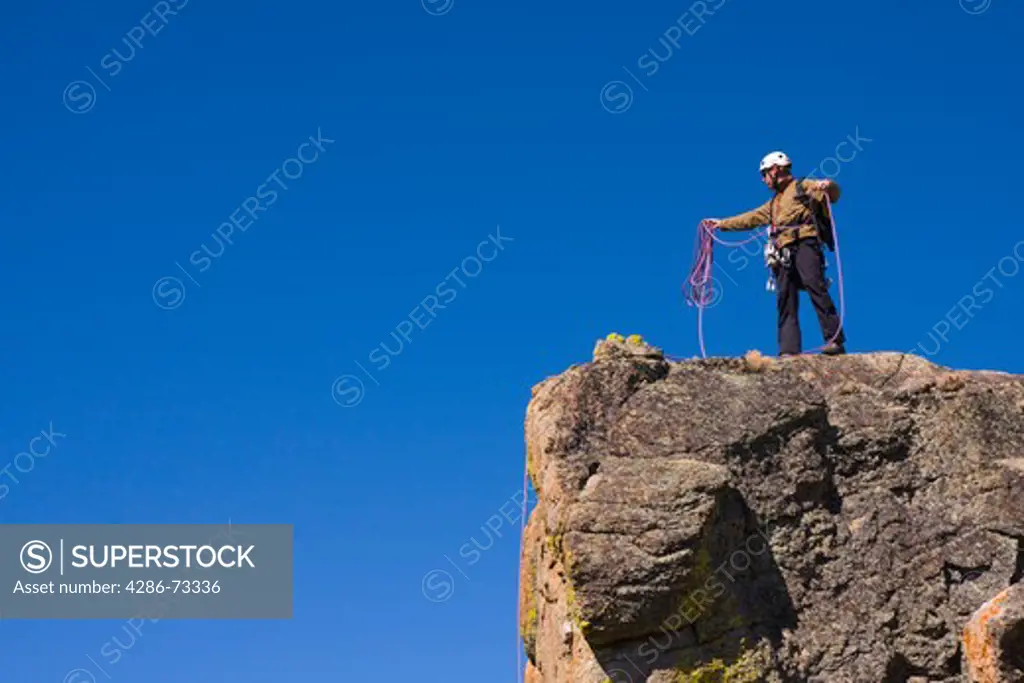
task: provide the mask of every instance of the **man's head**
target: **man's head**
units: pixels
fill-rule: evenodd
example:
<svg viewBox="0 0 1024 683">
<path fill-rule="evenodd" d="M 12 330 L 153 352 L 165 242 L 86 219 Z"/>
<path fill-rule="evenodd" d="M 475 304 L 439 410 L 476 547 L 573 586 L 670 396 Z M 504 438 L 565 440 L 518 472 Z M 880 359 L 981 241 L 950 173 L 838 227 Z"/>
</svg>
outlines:
<svg viewBox="0 0 1024 683">
<path fill-rule="evenodd" d="M 775 191 L 781 191 L 785 186 L 792 177 L 791 172 L 792 163 L 786 154 L 780 151 L 770 153 L 763 158 L 760 164 L 760 170 L 763 181 L 769 188 Z"/>
</svg>

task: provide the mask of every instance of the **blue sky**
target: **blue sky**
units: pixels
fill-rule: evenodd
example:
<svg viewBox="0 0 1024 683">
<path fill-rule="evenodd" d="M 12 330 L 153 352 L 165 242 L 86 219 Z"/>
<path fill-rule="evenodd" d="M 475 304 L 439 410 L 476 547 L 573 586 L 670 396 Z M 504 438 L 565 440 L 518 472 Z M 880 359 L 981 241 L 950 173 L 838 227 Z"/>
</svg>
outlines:
<svg viewBox="0 0 1024 683">
<path fill-rule="evenodd" d="M 99 4 L 42 1 L 11 5 L 0 45 L 6 67 L 2 152 L 6 162 L 0 305 L 3 400 L 0 453 L 7 464 L 43 429 L 65 434 L 46 457 L 11 469 L 0 514 L 3 523 L 294 523 L 295 619 L 275 622 L 167 622 L 153 623 L 113 665 L 99 653 L 115 635 L 128 642 L 119 621 L 0 621 L 5 679 L 56 683 L 80 667 L 100 681 L 272 682 L 330 679 L 472 683 L 516 680 L 517 501 L 524 454 L 522 423 L 532 384 L 589 358 L 594 342 L 610 332 L 639 333 L 677 356 L 697 354 L 696 315 L 680 295 L 699 219 L 736 214 L 768 199 L 756 166 L 767 151 L 785 149 L 801 174 L 832 175 L 844 190 L 837 208 L 850 351 L 926 349 L 942 365 L 1019 372 L 1024 246 L 1013 218 L 1021 180 L 1020 5 L 1007 0 L 811 3 L 708 0 L 702 17 L 686 3 L 396 1 L 364 3 L 115 0 Z M 764 291 L 764 269 L 718 250 L 721 301 L 706 314 L 708 353 L 775 352 L 774 299 Z M 821 343 L 806 297 L 803 303 L 805 346 Z"/>
</svg>

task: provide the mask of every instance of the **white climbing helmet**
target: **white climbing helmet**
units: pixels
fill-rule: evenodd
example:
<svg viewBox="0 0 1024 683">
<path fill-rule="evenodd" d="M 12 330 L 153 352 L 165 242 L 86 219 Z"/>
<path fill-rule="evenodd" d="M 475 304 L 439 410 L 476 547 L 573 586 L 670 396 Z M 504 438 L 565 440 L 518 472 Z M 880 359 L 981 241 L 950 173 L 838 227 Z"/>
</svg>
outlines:
<svg viewBox="0 0 1024 683">
<path fill-rule="evenodd" d="M 765 156 L 760 163 L 760 172 L 763 173 L 770 168 L 778 166 L 785 167 L 791 166 L 792 162 L 786 154 L 780 151 L 774 151 Z"/>
</svg>

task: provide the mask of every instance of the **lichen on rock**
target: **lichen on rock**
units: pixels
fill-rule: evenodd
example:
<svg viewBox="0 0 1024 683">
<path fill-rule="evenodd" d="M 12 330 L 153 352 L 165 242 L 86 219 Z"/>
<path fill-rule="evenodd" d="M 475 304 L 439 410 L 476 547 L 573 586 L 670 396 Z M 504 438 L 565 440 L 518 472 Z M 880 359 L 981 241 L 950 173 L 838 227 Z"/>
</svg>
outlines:
<svg viewBox="0 0 1024 683">
<path fill-rule="evenodd" d="M 770 675 L 771 664 L 767 646 L 744 649 L 739 655 L 731 659 L 716 656 L 707 661 L 698 662 L 688 661 L 678 667 L 674 683 L 765 683 Z"/>
<path fill-rule="evenodd" d="M 965 660 L 972 683 L 1019 683 L 1024 680 L 1024 584 L 1015 584 L 981 606 L 964 629 L 963 637 Z"/>
<path fill-rule="evenodd" d="M 594 349 L 593 356 L 594 360 L 618 359 L 627 358 L 647 358 L 658 359 L 665 358 L 662 350 L 645 342 L 641 336 L 635 334 L 625 338 L 617 333 L 613 333 L 604 339 L 597 342 Z"/>
</svg>

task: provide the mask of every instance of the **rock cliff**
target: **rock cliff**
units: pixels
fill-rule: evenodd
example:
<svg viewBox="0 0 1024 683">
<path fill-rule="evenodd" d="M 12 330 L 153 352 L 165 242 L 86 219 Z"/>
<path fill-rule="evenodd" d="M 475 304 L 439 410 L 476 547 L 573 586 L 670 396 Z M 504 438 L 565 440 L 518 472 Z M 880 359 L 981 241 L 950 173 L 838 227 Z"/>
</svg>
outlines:
<svg viewBox="0 0 1024 683">
<path fill-rule="evenodd" d="M 790 683 L 1004 683 L 1024 681 L 1024 437 L 1024 378 L 995 372 L 954 372 L 912 355 L 889 353 L 827 357 L 717 359 L 670 362 L 640 339 L 599 341 L 592 360 L 536 385 L 526 416 L 527 466 L 539 499 L 526 528 L 521 567 L 520 625 L 528 656 L 526 683 Z"/>
</svg>

